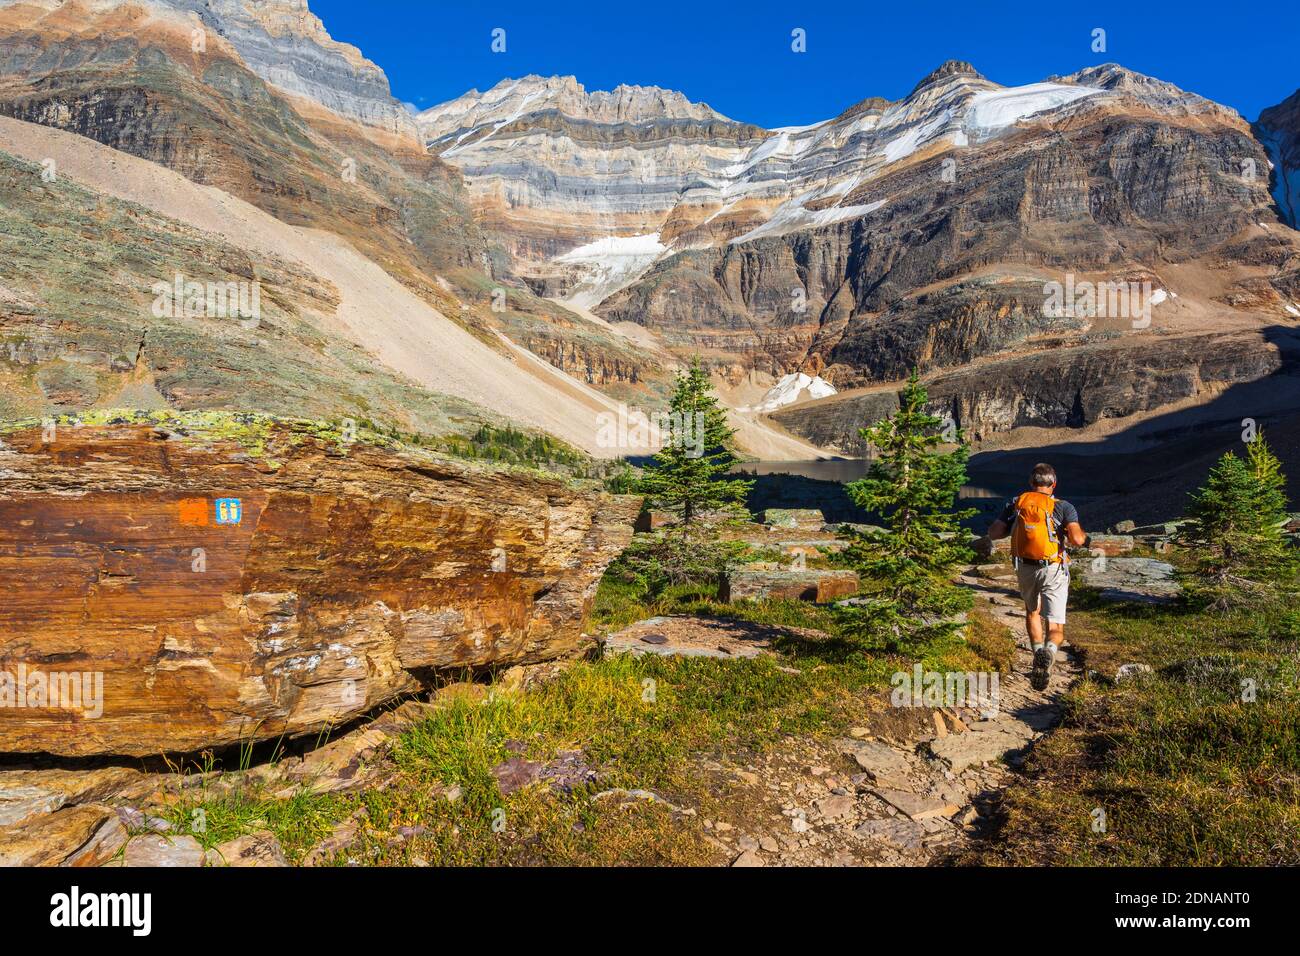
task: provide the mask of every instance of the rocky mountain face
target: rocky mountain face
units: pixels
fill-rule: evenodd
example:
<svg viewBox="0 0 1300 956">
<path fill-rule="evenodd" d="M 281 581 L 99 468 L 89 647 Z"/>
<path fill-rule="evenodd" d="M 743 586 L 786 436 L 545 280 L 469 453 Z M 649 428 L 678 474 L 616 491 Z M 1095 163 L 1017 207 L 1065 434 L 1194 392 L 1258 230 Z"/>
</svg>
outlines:
<svg viewBox="0 0 1300 956">
<path fill-rule="evenodd" d="M 1300 228 L 1300 89 L 1279 104 L 1263 111 L 1255 125 L 1256 136 L 1268 151 L 1272 166 L 1271 173 L 1274 198 L 1282 216 L 1292 228 Z"/>
<path fill-rule="evenodd" d="M 32 23 L 42 34 L 74 31 L 86 39 L 112 40 L 112 33 L 98 27 L 135 28 L 148 19 L 187 39 L 193 53 L 210 43 L 232 48 L 244 65 L 269 85 L 312 101 L 338 114 L 405 137 L 417 136 L 412 115 L 392 97 L 386 75 L 354 47 L 334 40 L 304 0 L 64 0 L 3 0 L 0 5 L 0 22 Z M 56 72 L 70 61 L 50 56 L 50 51 L 42 50 L 43 71 Z M 33 43 L 33 54 L 41 47 Z"/>
<path fill-rule="evenodd" d="M 680 354 L 703 351 L 720 368 L 819 376 L 841 391 L 896 381 L 917 365 L 929 376 L 987 360 L 1005 361 L 1055 347 L 1083 356 L 1117 338 L 1168 368 L 1195 355 L 1180 337 L 1235 332 L 1237 346 L 1260 345 L 1262 330 L 1300 318 L 1300 242 L 1279 219 L 1267 182 L 1268 153 L 1234 110 L 1110 63 L 1014 89 L 1002 87 L 956 60 L 930 73 L 903 100 L 866 99 L 831 120 L 799 128 L 766 130 L 727 119 L 656 90 L 589 95 L 570 78 L 511 81 L 423 113 L 419 122 L 431 149 L 465 173 L 476 217 L 490 235 L 507 235 L 515 272 L 539 292 L 583 304 L 610 321 L 642 324 Z M 1049 306 L 1049 283 L 1102 291 L 1065 309 Z M 798 415 L 786 414 L 809 437 L 835 431 L 806 424 L 819 413 L 815 402 Z M 1156 389 L 1139 404 L 1157 406 L 1183 397 L 1174 387 Z M 1009 381 L 1023 382 L 1033 366 L 1003 366 Z M 1261 366 L 1244 362 L 1226 376 L 1254 375 Z M 1083 405 L 1108 406 L 1090 384 Z M 637 104 L 621 113 L 602 108 L 611 99 Z M 1201 381 L 1196 361 L 1174 376 Z"/>
<path fill-rule="evenodd" d="M 1283 371 L 1293 374 L 1300 369 L 1300 345 L 1290 338 L 1280 343 L 1264 336 L 1221 332 L 1182 337 L 1169 344 L 1152 339 L 1133 341 L 1118 339 L 1090 344 L 1036 349 L 1033 353 L 935 373 L 927 382 L 931 413 L 961 424 L 974 443 L 1009 435 L 1022 428 L 1069 431 L 1152 412 L 1174 403 L 1217 395 L 1235 384 L 1254 382 Z M 867 454 L 861 426 L 892 415 L 898 406 L 898 391 L 893 385 L 851 390 L 826 400 L 772 412 L 772 418 L 791 431 L 805 436 L 818 445 L 856 458 Z"/>
<path fill-rule="evenodd" d="M 0 446 L 0 464 L 7 477 L 0 513 L 8 531 L 0 542 L 0 580 L 10 597 L 1 611 L 0 664 L 8 677 L 24 679 L 24 705 L 0 707 L 0 753 L 149 755 L 321 732 L 419 687 L 434 670 L 546 660 L 578 646 L 597 580 L 628 542 L 638 502 L 519 470 L 508 472 L 347 440 L 326 428 L 235 420 L 164 420 L 62 428 L 52 437 L 38 427 L 7 431 Z"/>
<path fill-rule="evenodd" d="M 632 398 L 663 381 L 665 373 L 654 359 L 634 350 L 627 341 L 492 276 L 494 251 L 474 220 L 461 174 L 425 151 L 416 137 L 374 120 L 377 110 L 300 92 L 308 87 L 284 73 L 294 63 L 295 76 L 315 75 L 303 63 L 318 63 L 321 89 L 371 88 L 376 102 L 388 102 L 386 81 L 354 51 L 330 40 L 300 4 L 291 17 L 282 4 L 204 6 L 197 21 L 191 11 L 166 3 L 69 3 L 0 3 L 0 114 L 77 134 L 174 170 L 195 183 L 220 188 L 287 223 L 336 233 L 431 305 L 469 329 L 488 347 L 506 353 L 500 334 L 547 357 L 589 384 L 626 389 Z M 107 309 L 65 315 L 61 339 L 86 338 L 98 321 L 138 307 L 135 295 L 105 297 Z M 168 398 L 177 408 L 225 407 L 226 387 L 185 388 L 178 383 Z M 352 405 L 375 379 L 358 379 L 355 369 L 342 376 L 346 388 L 307 389 L 316 415 L 326 395 Z M 231 362 L 172 364 L 172 373 L 218 379 Z M 37 271 L 9 275 L 11 288 L 39 289 L 51 279 Z M 280 376 L 250 374 L 244 390 L 258 395 Z M 395 419 L 422 431 L 431 418 L 398 414 Z M 282 401 L 254 406 L 272 413 L 293 413 Z M 11 208 L 15 222 L 36 214 L 21 202 Z M 273 273 L 275 265 L 259 260 L 239 266 L 249 280 L 254 263 Z M 135 346 L 124 341 L 113 350 L 114 357 L 135 355 Z M 390 400 L 371 406 L 377 415 L 391 415 Z M 59 298 L 72 301 L 85 291 L 68 287 Z M 163 339 L 153 338 L 149 358 L 159 357 Z M 291 403 L 304 394 L 296 388 L 282 392 Z"/>
<path fill-rule="evenodd" d="M 264 18 L 271 35 L 234 16 L 245 8 L 237 2 L 200 5 L 208 19 L 160 0 L 89 5 L 46 1 L 0 5 L 0 114 L 68 130 L 172 168 L 197 183 L 217 186 L 288 222 L 326 228 L 348 237 L 410 284 L 430 286 L 418 273 L 483 265 L 484 247 L 464 205 L 459 175 L 424 153 L 416 140 L 331 110 L 296 93 L 300 86 L 283 58 L 270 68 L 271 38 L 304 56 L 309 48 L 331 68 L 319 68 L 344 84 L 348 69 L 371 70 L 353 49 L 331 42 L 301 4 L 292 5 L 303 16 L 297 32 L 289 31 L 273 13 L 289 3 L 247 4 Z M 196 51 L 195 29 L 204 38 Z"/>
</svg>

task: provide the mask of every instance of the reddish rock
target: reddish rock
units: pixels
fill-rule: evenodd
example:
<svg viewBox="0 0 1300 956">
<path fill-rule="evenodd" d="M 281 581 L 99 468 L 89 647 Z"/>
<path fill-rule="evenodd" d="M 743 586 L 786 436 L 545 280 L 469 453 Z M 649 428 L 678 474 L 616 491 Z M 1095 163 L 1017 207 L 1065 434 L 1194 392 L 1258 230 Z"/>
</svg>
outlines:
<svg viewBox="0 0 1300 956">
<path fill-rule="evenodd" d="M 0 441 L 0 528 L 0 591 L 0 681 L 57 679 L 60 674 L 77 680 L 41 706 L 0 706 L 0 752 L 158 754 L 317 731 L 346 721 L 402 693 L 417 690 L 433 669 L 545 660 L 577 648 L 599 576 L 629 540 L 638 502 L 520 469 L 504 470 L 363 444 L 339 445 L 308 426 L 279 424 L 241 439 L 176 435 L 142 425 L 61 427 L 53 444 L 44 444 L 40 427 L 11 432 Z"/>
</svg>

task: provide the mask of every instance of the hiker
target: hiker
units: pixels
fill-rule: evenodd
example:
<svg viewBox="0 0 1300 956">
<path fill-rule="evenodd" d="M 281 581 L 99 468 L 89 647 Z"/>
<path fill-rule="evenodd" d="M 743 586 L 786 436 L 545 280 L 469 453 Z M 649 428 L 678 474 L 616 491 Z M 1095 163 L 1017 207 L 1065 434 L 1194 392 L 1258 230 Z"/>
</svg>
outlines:
<svg viewBox="0 0 1300 956">
<path fill-rule="evenodd" d="M 1001 515 L 988 529 L 988 539 L 995 540 L 1011 536 L 1011 551 L 1021 594 L 1026 606 L 1026 627 L 1034 654 L 1030 686 L 1039 691 L 1046 689 L 1052 664 L 1063 641 L 1070 577 L 1069 560 L 1065 547 L 1089 547 L 1092 539 L 1082 530 L 1076 508 L 1068 502 L 1053 497 L 1058 481 L 1052 465 L 1040 463 L 1034 466 L 1030 476 L 1030 490 L 1009 500 Z M 1044 634 L 1044 616 L 1048 623 Z"/>
</svg>

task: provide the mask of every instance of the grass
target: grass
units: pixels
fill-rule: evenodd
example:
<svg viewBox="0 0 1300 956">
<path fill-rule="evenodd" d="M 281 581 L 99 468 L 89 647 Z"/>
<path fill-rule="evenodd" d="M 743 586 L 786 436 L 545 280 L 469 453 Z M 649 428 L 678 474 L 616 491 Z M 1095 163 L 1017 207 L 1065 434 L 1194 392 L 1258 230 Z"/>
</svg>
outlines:
<svg viewBox="0 0 1300 956">
<path fill-rule="evenodd" d="M 827 609 L 792 601 L 746 602 L 728 606 L 698 599 L 684 607 L 789 630 L 774 632 L 778 655 L 736 660 L 619 655 L 575 663 L 553 680 L 524 692 L 495 687 L 483 702 L 459 695 L 398 738 L 389 757 L 396 774 L 389 784 L 353 796 L 298 796 L 283 802 L 260 792 L 187 790 L 166 813 L 181 832 L 189 832 L 195 810 L 203 809 L 207 830 L 196 835 L 207 848 L 253 830 L 268 829 L 279 837 L 290 860 L 296 862 L 338 822 L 365 808 L 360 840 L 334 863 L 468 865 L 690 865 L 722 862 L 718 848 L 707 840 L 701 820 L 724 810 L 726 797 L 701 767 L 745 759 L 792 737 L 831 737 L 872 719 L 891 675 L 911 662 L 895 656 L 859 652 L 816 626 L 829 624 Z M 564 751 L 577 751 L 600 774 L 596 782 L 565 794 L 537 785 L 503 796 L 491 769 L 518 753 L 530 760 L 547 763 Z M 933 649 L 932 663 L 957 670 L 975 652 L 965 646 Z M 652 791 L 661 801 L 593 799 L 595 793 L 615 788 Z M 459 793 L 453 802 L 445 796 L 450 787 Z M 680 814 L 673 806 L 699 809 Z"/>
<path fill-rule="evenodd" d="M 358 797 L 299 793 L 287 799 L 276 799 L 261 791 L 244 789 L 216 795 L 200 788 L 184 792 L 182 798 L 161 812 L 160 816 L 172 824 L 172 832 L 191 835 L 207 850 L 245 834 L 266 830 L 275 833 L 289 862 L 299 862 L 310 849 L 330 834 L 336 822 L 347 817 L 360 803 Z"/>
<path fill-rule="evenodd" d="M 1300 698 L 1297 685 L 1299 648 L 1291 612 L 1284 608 L 1222 614 L 1178 606 L 1103 605 L 1085 594 L 1071 624 L 1070 640 L 1081 652 L 1089 677 L 1068 694 L 1065 724 L 1033 752 L 1027 781 L 1008 790 L 996 834 L 970 862 L 1030 865 L 1268 865 L 1300 863 Z M 1111 680 L 1122 663 L 1146 663 L 1154 671 L 1120 683 Z"/>
</svg>

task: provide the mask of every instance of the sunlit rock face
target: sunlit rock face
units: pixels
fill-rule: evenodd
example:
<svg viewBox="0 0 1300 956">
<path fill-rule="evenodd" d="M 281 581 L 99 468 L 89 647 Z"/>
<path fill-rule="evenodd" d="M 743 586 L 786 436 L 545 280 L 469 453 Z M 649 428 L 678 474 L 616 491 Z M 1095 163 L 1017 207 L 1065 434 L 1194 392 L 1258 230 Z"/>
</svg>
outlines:
<svg viewBox="0 0 1300 956">
<path fill-rule="evenodd" d="M 353 46 L 334 40 L 304 0 L 0 0 L 0 26 L 28 23 L 37 33 L 26 52 L 32 55 L 23 63 L 10 63 L 10 67 L 25 65 L 32 77 L 70 65 L 58 51 L 61 39 L 100 40 L 102 56 L 125 58 L 131 45 L 112 41 L 139 31 L 150 21 L 170 31 L 198 56 L 209 46 L 228 45 L 257 76 L 280 89 L 308 99 L 336 113 L 405 137 L 415 137 L 415 126 L 410 112 L 393 99 L 385 73 Z"/>
<path fill-rule="evenodd" d="M 2 435 L 0 469 L 6 477 L 0 512 L 6 530 L 0 546 L 0 695 L 0 753 L 155 755 L 322 731 L 405 693 L 416 691 L 436 671 L 549 659 L 577 648 L 599 577 L 629 540 L 638 502 L 517 469 L 507 471 L 330 438 L 301 426 L 277 426 L 248 442 L 139 425 L 84 426 L 46 435 L 39 426 Z"/>
</svg>

